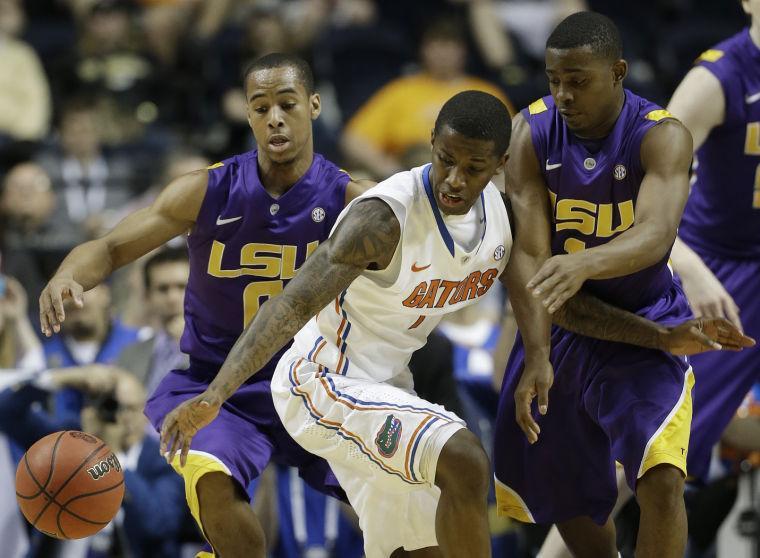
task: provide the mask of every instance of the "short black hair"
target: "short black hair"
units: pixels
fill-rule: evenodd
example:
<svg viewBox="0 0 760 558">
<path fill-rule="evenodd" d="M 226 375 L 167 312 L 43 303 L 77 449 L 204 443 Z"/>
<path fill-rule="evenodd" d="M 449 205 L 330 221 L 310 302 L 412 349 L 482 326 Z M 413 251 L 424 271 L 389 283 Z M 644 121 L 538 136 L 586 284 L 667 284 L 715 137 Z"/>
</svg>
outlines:
<svg viewBox="0 0 760 558">
<path fill-rule="evenodd" d="M 511 118 L 508 110 L 504 103 L 494 96 L 485 92 L 473 90 L 467 90 L 459 93 L 450 98 L 440 110 L 435 123 L 434 131 L 437 135 L 445 125 L 468 138 L 490 141 L 494 142 L 496 153 L 500 156 L 506 152 L 509 146 L 511 135 Z"/>
<path fill-rule="evenodd" d="M 188 253 L 186 247 L 174 247 L 168 246 L 161 249 L 149 257 L 146 261 L 143 268 L 143 281 L 146 292 L 150 290 L 151 284 L 151 273 L 154 268 L 167 263 L 185 263 L 189 262 Z"/>
<path fill-rule="evenodd" d="M 252 73 L 260 70 L 287 67 L 293 68 L 296 72 L 300 81 L 309 95 L 314 94 L 314 79 L 312 71 L 308 63 L 301 58 L 295 55 L 284 53 L 271 53 L 258 58 L 249 64 L 246 68 L 243 77 L 244 89 L 248 78 Z"/>
<path fill-rule="evenodd" d="M 619 30 L 611 19 L 599 13 L 587 11 L 583 11 L 572 14 L 559 23 L 549 37 L 546 44 L 546 49 L 569 49 L 587 46 L 591 48 L 592 52 L 611 60 L 617 60 L 622 58 L 622 42 Z"/>
</svg>

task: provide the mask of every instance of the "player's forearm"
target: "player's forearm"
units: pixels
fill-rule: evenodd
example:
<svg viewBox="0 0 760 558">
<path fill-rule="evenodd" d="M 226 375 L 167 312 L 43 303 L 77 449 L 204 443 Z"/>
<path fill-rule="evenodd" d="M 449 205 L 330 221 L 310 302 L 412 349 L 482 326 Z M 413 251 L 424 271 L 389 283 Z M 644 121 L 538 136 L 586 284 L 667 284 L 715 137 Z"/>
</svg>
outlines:
<svg viewBox="0 0 760 558">
<path fill-rule="evenodd" d="M 82 244 L 74 248 L 63 261 L 56 272 L 56 276 L 60 277 L 71 278 L 82 286 L 85 291 L 95 287 L 111 274 L 114 269 L 113 258 L 106 242 L 102 239 L 97 239 Z"/>
<path fill-rule="evenodd" d="M 584 267 L 587 271 L 587 278 L 600 280 L 626 276 L 647 268 L 659 262 L 666 254 L 672 245 L 675 235 L 675 228 L 660 226 L 654 223 L 643 223 L 636 225 L 608 243 L 576 253 L 573 257 L 581 257 L 584 261 Z"/>
<path fill-rule="evenodd" d="M 666 328 L 650 320 L 608 304 L 595 297 L 584 292 L 580 291 L 570 299 L 556 312 L 552 316 L 554 323 L 565 329 L 585 336 L 603 340 L 626 343 L 643 347 L 656 349 L 661 347 L 661 336 L 668 332 Z"/>
<path fill-rule="evenodd" d="M 510 257 L 510 261 L 505 274 L 505 281 L 516 321 L 524 343 L 526 354 L 526 359 L 549 359 L 550 349 L 551 317 L 539 299 L 535 297 L 527 290 L 526 286 L 529 280 L 545 259 L 541 254 L 530 254 L 515 246 Z"/>
<path fill-rule="evenodd" d="M 236 342 L 216 377 L 209 386 L 208 394 L 219 403 L 229 398 L 243 383 L 257 372 L 315 315 L 349 285 L 362 270 L 353 266 L 331 263 L 328 246 L 323 244 L 312 256 L 282 294 L 264 303 L 255 317 Z"/>
<path fill-rule="evenodd" d="M 283 294 L 264 303 L 254 319 L 235 343 L 219 372 L 208 388 L 208 393 L 221 403 L 227 399 L 247 380 L 262 368 L 325 304 L 318 307 L 314 304 L 303 304 L 293 300 Z"/>
<path fill-rule="evenodd" d="M 706 267 L 698 254 L 697 254 L 677 236 L 671 254 L 671 260 L 675 271 L 680 275 L 692 276 L 704 273 Z"/>
</svg>

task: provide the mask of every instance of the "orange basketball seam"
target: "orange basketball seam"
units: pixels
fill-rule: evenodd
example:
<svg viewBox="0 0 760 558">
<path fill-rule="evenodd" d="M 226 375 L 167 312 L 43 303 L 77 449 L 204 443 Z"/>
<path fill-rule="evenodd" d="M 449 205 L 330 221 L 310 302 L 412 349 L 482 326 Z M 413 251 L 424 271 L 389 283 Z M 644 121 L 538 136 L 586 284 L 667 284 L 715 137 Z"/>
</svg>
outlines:
<svg viewBox="0 0 760 558">
<path fill-rule="evenodd" d="M 86 457 L 74 470 L 69 477 L 65 480 L 54 494 L 49 495 L 50 500 L 42 509 L 38 514 L 32 524 L 36 529 L 36 524 L 53 501 L 60 507 L 60 504 L 55 499 L 58 495 L 68 484 L 91 458 L 99 452 L 104 447 L 108 446 L 104 443 L 103 443 Z"/>
</svg>

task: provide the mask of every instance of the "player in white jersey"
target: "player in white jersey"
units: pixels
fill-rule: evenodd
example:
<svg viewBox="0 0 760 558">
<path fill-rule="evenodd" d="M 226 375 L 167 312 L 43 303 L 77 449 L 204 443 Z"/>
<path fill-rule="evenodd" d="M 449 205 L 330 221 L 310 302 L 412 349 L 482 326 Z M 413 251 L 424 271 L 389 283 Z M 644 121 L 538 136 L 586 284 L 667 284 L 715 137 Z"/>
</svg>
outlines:
<svg viewBox="0 0 760 558">
<path fill-rule="evenodd" d="M 544 413 L 553 372 L 549 363 L 549 318 L 539 299 L 528 295 L 524 286 L 547 254 L 526 252 L 536 237 L 549 233 L 524 234 L 533 219 L 518 219 L 514 246 L 505 202 L 490 180 L 506 163 L 511 128 L 507 108 L 494 96 L 470 90 L 451 98 L 440 111 L 432 136 L 433 163 L 393 176 L 350 204 L 342 213 L 328 241 L 318 248 L 280 295 L 264 303 L 206 392 L 169 413 L 163 424 L 162 444 L 171 460 L 178 449 L 183 463 L 194 433 L 213 420 L 222 403 L 296 333 L 294 344 L 282 357 L 271 382 L 276 409 L 290 435 L 306 449 L 327 459 L 359 516 L 368 558 L 404 555 L 484 558 L 491 555 L 486 504 L 491 466 L 479 442 L 456 415 L 415 395 L 408 363 L 413 352 L 422 346 L 442 315 L 472 303 L 487 292 L 497 278 L 505 281 L 513 292 L 512 301 L 529 357 L 516 395 L 523 404 L 517 418 L 523 428 L 539 434 L 529 406 L 535 395 Z M 517 193 L 513 198 L 518 218 L 545 207 L 545 197 L 526 198 Z M 598 323 L 597 308 L 588 306 L 576 322 Z M 641 318 L 634 315 L 628 332 L 645 327 Z M 569 317 L 573 303 L 565 304 Z"/>
</svg>

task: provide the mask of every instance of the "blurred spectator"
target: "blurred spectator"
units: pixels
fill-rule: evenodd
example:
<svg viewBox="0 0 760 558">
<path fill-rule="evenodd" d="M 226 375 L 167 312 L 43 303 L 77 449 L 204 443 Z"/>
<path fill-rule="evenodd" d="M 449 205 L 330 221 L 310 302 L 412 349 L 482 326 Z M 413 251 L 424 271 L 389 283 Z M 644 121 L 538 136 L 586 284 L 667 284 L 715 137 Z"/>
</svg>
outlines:
<svg viewBox="0 0 760 558">
<path fill-rule="evenodd" d="M 43 139 L 49 130 L 51 111 L 51 100 L 47 78 L 37 55 L 31 47 L 19 38 L 25 23 L 23 8 L 20 0 L 0 0 L 0 149 L 9 142 L 27 140 L 38 141 Z"/>
<path fill-rule="evenodd" d="M 138 558 L 162 558 L 179 555 L 179 535 L 182 525 L 189 520 L 184 504 L 184 490 L 182 481 L 160 455 L 157 441 L 145 436 L 146 420 L 142 413 L 146 394 L 139 382 L 130 375 L 96 366 L 47 372 L 37 383 L 56 389 L 74 389 L 88 393 L 87 401 L 81 412 L 81 429 L 102 439 L 117 455 L 124 471 L 125 481 L 125 495 L 122 508 L 114 520 L 99 533 L 86 539 L 59 541 L 34 532 L 29 558 L 44 558 L 59 556 L 68 558 L 97 556 L 104 558 L 129 557 Z M 48 392 L 29 383 L 0 391 L 0 430 L 25 449 L 44 436 L 71 427 L 68 423 L 61 422 L 41 408 L 47 402 Z"/>
<path fill-rule="evenodd" d="M 128 0 L 99 0 L 82 4 L 78 38 L 73 49 L 64 52 L 50 64 L 56 97 L 66 99 L 86 94 L 92 100 L 91 107 L 95 113 L 101 141 L 110 146 L 123 145 L 140 140 L 146 126 L 158 120 L 164 110 L 170 114 L 173 100 L 166 88 L 162 86 L 156 65 L 145 52 L 144 40 L 140 35 L 133 16 L 133 4 Z"/>
<path fill-rule="evenodd" d="M 114 225 L 113 219 L 115 212 L 134 196 L 134 165 L 129 163 L 123 156 L 107 154 L 102 145 L 101 129 L 96 111 L 85 98 L 71 100 L 62 110 L 59 129 L 59 146 L 40 155 L 39 161 L 51 177 L 54 189 L 58 195 L 57 227 L 69 227 L 72 236 L 69 248 L 90 238 L 97 236 Z"/>
<path fill-rule="evenodd" d="M 180 351 L 179 343 L 184 327 L 184 317 L 183 310 L 185 290 L 189 274 L 189 264 L 187 250 L 183 248 L 165 248 L 151 255 L 144 264 L 143 270 L 145 305 L 149 310 L 150 318 L 153 323 L 153 333 L 149 338 L 124 348 L 117 360 L 117 365 L 127 370 L 136 376 L 146 388 L 147 393 L 151 394 L 165 374 L 170 370 L 187 368 L 188 358 Z"/>
<path fill-rule="evenodd" d="M 0 248 L 2 252 L 2 268 L 5 273 L 17 277 L 34 299 L 70 247 L 73 237 L 62 222 L 54 214 L 56 199 L 49 176 L 40 166 L 32 163 L 22 163 L 13 167 L 5 177 L 0 195 Z M 37 310 L 37 305 L 34 301 L 31 310 L 34 315 Z"/>
<path fill-rule="evenodd" d="M 93 363 L 106 364 L 114 363 L 123 349 L 138 340 L 137 331 L 121 324 L 118 320 L 111 317 L 110 306 L 110 288 L 105 284 L 101 284 L 83 294 L 83 306 L 79 307 L 68 297 L 64 303 L 66 319 L 59 334 L 44 340 L 43 345 L 48 367 L 53 368 L 88 365 Z M 56 393 L 55 404 L 55 418 L 62 425 L 68 424 L 75 428 L 79 422 L 79 416 L 83 403 L 83 393 L 75 389 L 63 389 Z"/>
<path fill-rule="evenodd" d="M 344 513 L 344 505 L 334 498 L 328 497 L 312 488 L 300 477 L 296 468 L 277 465 L 276 469 L 277 475 L 277 504 L 279 529 L 276 546 L 273 555 L 279 558 L 360 558 L 364 556 L 362 535 L 356 517 L 356 525 L 352 525 L 353 511 L 349 509 L 349 514 Z M 260 497 L 258 491 L 254 502 Z"/>
<path fill-rule="evenodd" d="M 430 26 L 423 36 L 420 48 L 422 70 L 415 74 L 394 80 L 377 92 L 353 117 L 347 124 L 341 143 L 344 151 L 351 160 L 368 169 L 375 177 L 382 179 L 402 170 L 401 158 L 406 151 L 422 144 L 428 144 L 437 113 L 446 100 L 462 90 L 478 89 L 495 95 L 512 109 L 504 93 L 497 86 L 465 74 L 467 50 L 462 27 L 453 21 L 441 20 Z"/>
<path fill-rule="evenodd" d="M 19 282 L 9 276 L 0 276 L 0 369 L 23 369 L 31 371 L 43 370 L 45 364 L 41 346 L 28 319 L 26 310 L 27 298 L 23 288 Z M 27 535 L 13 495 L 15 463 L 7 437 L 0 430 L 0 540 L 3 546 L 3 556 L 10 558 L 21 558 L 26 555 L 28 547 Z M 1 372 L 0 377 L 0 390 L 4 389 L 5 379 L 13 373 Z"/>
<path fill-rule="evenodd" d="M 320 80 L 329 80 L 334 87 L 334 95 L 343 121 L 347 121 L 373 94 L 392 79 L 400 75 L 403 67 L 413 56 L 413 49 L 407 35 L 399 25 L 382 16 L 377 0 L 337 0 L 331 13 L 329 24 L 317 41 L 314 50 L 314 70 Z"/>
</svg>

